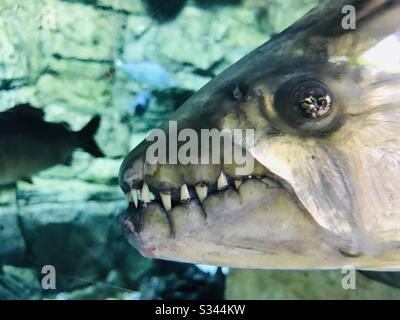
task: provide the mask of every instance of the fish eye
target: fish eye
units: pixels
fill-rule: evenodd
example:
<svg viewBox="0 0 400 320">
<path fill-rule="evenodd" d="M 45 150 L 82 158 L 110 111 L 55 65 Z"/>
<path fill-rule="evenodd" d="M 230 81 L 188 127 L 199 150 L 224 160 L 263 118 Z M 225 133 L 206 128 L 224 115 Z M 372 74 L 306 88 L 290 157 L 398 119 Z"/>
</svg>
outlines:
<svg viewBox="0 0 400 320">
<path fill-rule="evenodd" d="M 325 85 L 314 80 L 315 81 L 311 81 L 303 82 L 299 85 L 293 89 L 293 104 L 296 108 L 299 113 L 304 117 L 308 119 L 318 119 L 322 118 L 326 116 L 331 112 L 332 108 L 332 95 L 329 89 Z"/>
<path fill-rule="evenodd" d="M 279 117 L 288 125 L 297 129 L 310 132 L 319 131 L 324 131 L 330 129 L 336 120 L 339 113 L 339 109 L 336 103 L 332 90 L 322 81 L 311 75 L 299 75 L 288 80 L 279 86 L 274 98 L 274 108 Z"/>
</svg>

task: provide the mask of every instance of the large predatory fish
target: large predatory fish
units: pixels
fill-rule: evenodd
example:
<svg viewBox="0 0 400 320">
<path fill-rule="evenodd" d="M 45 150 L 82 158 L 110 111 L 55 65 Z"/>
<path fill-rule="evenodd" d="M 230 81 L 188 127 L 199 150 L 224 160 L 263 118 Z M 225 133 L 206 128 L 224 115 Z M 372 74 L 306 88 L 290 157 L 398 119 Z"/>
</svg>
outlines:
<svg viewBox="0 0 400 320">
<path fill-rule="evenodd" d="M 238 177 L 230 165 L 160 165 L 151 165 L 145 160 L 146 151 L 151 142 L 144 141 L 127 156 L 120 169 L 120 184 L 124 193 L 130 194 L 131 203 L 122 218 L 128 239 L 143 255 L 157 258 L 238 267 L 292 269 L 332 269 L 348 265 L 367 270 L 400 270 L 400 76 L 397 70 L 384 70 L 370 65 L 363 54 L 400 30 L 400 2 L 384 0 L 324 1 L 293 25 L 243 58 L 207 84 L 184 104 L 170 119 L 178 121 L 178 129 L 191 128 L 199 132 L 203 127 L 220 129 L 249 128 L 255 130 L 255 145 L 243 141 L 240 146 L 252 156 L 255 162 L 254 172 Z M 342 26 L 342 7 L 351 4 L 356 10 L 356 29 L 345 30 Z M 149 191 L 154 194 L 154 201 L 149 198 Z M 168 125 L 164 124 L 161 129 L 168 131 Z"/>
</svg>

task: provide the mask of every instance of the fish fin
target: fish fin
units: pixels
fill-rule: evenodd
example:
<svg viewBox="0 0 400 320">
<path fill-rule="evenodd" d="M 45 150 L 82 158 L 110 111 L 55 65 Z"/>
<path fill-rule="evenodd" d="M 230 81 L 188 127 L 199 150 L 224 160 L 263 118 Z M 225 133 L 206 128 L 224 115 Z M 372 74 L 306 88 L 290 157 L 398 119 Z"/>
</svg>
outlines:
<svg viewBox="0 0 400 320">
<path fill-rule="evenodd" d="M 20 179 L 21 181 L 31 184 L 33 184 L 33 181 L 31 177 L 24 177 Z"/>
<path fill-rule="evenodd" d="M 362 274 L 369 279 L 382 283 L 395 288 L 400 288 L 400 272 L 393 272 L 367 271 L 358 271 Z"/>
<path fill-rule="evenodd" d="M 95 135 L 99 127 L 101 121 L 100 116 L 97 115 L 89 121 L 89 123 L 82 129 L 78 132 L 77 133 L 79 140 L 79 147 L 90 154 L 95 157 L 104 157 L 105 155 L 104 154 L 99 147 L 94 139 L 94 135 Z"/>
<path fill-rule="evenodd" d="M 35 119 L 42 120 L 44 117 L 44 111 L 41 109 L 33 107 L 30 103 L 21 103 L 23 104 L 19 104 L 8 110 L 5 112 L 10 112 L 28 117 L 34 118 Z"/>
</svg>

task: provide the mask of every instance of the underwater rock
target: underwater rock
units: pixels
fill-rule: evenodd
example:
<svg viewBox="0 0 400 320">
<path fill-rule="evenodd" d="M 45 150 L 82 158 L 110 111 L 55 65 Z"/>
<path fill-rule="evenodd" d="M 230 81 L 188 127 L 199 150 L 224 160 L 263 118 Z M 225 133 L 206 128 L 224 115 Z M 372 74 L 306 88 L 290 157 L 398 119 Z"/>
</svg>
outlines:
<svg viewBox="0 0 400 320">
<path fill-rule="evenodd" d="M 102 199 L 106 201 L 84 201 L 72 202 L 40 203 L 24 206 L 21 210 L 22 222 L 26 241 L 29 245 L 29 250 L 26 258 L 35 269 L 39 272 L 44 265 L 51 265 L 55 267 L 57 278 L 57 292 L 68 291 L 85 287 L 97 282 L 100 287 L 110 270 L 117 270 L 123 282 L 119 283 L 122 287 L 126 287 L 125 293 L 138 285 L 141 279 L 152 266 L 154 261 L 143 257 L 126 242 L 117 221 L 117 217 L 124 207 L 124 201 L 117 201 L 110 199 Z"/>
<path fill-rule="evenodd" d="M 77 59 L 68 59 L 64 58 L 59 55 L 55 55 L 47 58 L 46 63 L 44 67 L 45 73 L 49 74 L 66 79 L 74 79 L 81 78 L 94 81 L 103 80 L 108 81 L 108 85 L 111 78 L 111 74 L 109 72 L 111 62 L 104 61 L 88 61 Z"/>
<path fill-rule="evenodd" d="M 122 0 L 97 0 L 97 6 L 106 7 L 106 8 L 110 8 L 113 10 L 120 11 L 124 11 L 131 14 L 139 14 L 143 13 L 145 9 L 142 1 Z"/>
<path fill-rule="evenodd" d="M 30 299 L 39 299 L 43 298 L 43 294 L 42 289 L 34 271 L 30 269 L 18 268 L 13 266 L 5 265 L 0 268 L 0 300 Z"/>
<path fill-rule="evenodd" d="M 214 13 L 202 10 L 193 6 L 187 5 L 178 16 L 173 23 L 164 24 L 159 26 L 154 25 L 138 39 L 126 44 L 124 52 L 124 59 L 129 60 L 140 60 L 145 56 L 150 59 L 158 61 L 164 64 L 171 64 L 171 62 L 179 64 L 189 64 L 200 70 L 210 70 L 214 64 L 222 62 L 229 53 L 229 48 L 225 47 L 224 38 L 229 31 L 229 24 L 226 25 L 227 21 L 233 21 L 237 17 L 232 17 L 232 12 L 230 12 L 231 16 L 219 17 Z M 246 43 L 243 45 L 248 48 L 253 48 L 252 39 L 257 36 L 252 34 L 247 37 Z M 265 35 L 258 41 L 258 44 L 265 40 Z M 163 48 L 162 53 L 158 48 Z M 231 61 L 227 61 L 227 65 Z M 224 21 L 224 23 L 217 22 Z"/>
<path fill-rule="evenodd" d="M 39 204 L 26 207 L 22 210 L 23 223 L 26 241 L 29 245 L 29 258 L 36 270 L 40 270 L 45 265 L 51 265 L 55 267 L 57 275 L 57 292 L 84 286 L 88 282 L 104 277 L 113 266 L 114 260 L 114 255 L 109 242 L 110 230 L 115 221 L 116 217 L 123 208 L 123 202 L 105 202 L 72 203 L 56 204 Z"/>
<path fill-rule="evenodd" d="M 188 0 L 169 0 L 166 6 L 164 0 L 143 0 L 148 13 L 153 19 L 160 23 L 165 23 L 174 20 L 180 13 L 185 6 Z"/>
<path fill-rule="evenodd" d="M 133 289 L 138 287 L 144 276 L 148 274 L 149 271 L 153 266 L 155 262 L 151 259 L 143 257 L 138 251 L 132 248 L 121 233 L 121 229 L 119 224 L 116 223 L 112 226 L 109 238 L 109 247 L 114 256 L 114 266 L 115 270 L 118 270 L 119 274 L 123 281 L 120 285 L 124 284 L 127 289 Z"/>
<path fill-rule="evenodd" d="M 30 18 L 40 11 L 40 5 L 37 1 L 9 0 L 2 0 L 0 4 L 0 74 L 0 111 L 7 109 L 19 103 L 26 101 L 34 96 L 34 82 L 42 67 L 43 58 L 40 53 L 37 43 L 38 38 L 36 33 L 38 20 Z"/>
<path fill-rule="evenodd" d="M 260 270 L 240 270 L 230 269 L 231 271 L 227 277 L 226 284 L 225 297 L 230 300 L 241 299 L 271 300 L 276 299 L 341 299 L 345 300 L 354 299 L 398 299 L 400 295 L 399 290 L 368 279 L 360 274 L 356 275 L 356 290 L 344 290 L 341 285 L 344 274 L 339 270 L 333 271 L 282 271 L 276 270 L 272 271 Z"/>
<path fill-rule="evenodd" d="M 4 111 L 18 104 L 28 101 L 32 100 L 35 94 L 36 88 L 33 86 L 24 86 L 20 87 L 16 87 L 9 90 L 0 90 L 0 112 Z"/>
<path fill-rule="evenodd" d="M 61 1 L 55 1 L 51 3 L 51 12 L 54 16 L 54 25 L 43 35 L 42 42 L 42 51 L 45 56 L 50 56 L 56 54 L 65 59 L 75 59 L 91 61 L 106 60 L 111 60 L 113 52 L 118 49 L 119 45 L 122 26 L 125 20 L 125 15 L 114 11 L 97 10 L 92 6 Z"/>
<path fill-rule="evenodd" d="M 41 4 L 39 1 L 9 0 L 2 0 L 0 4 L 0 43 L 2 44 L 0 48 L 0 79 L 19 80 L 24 79 L 25 85 L 29 83 L 35 76 L 40 71 L 42 59 L 37 44 L 37 39 L 38 19 L 31 19 L 32 16 L 40 12 Z"/>
<path fill-rule="evenodd" d="M 123 201 L 123 197 L 115 186 L 109 186 L 102 184 L 89 183 L 79 179 L 71 179 L 69 170 L 63 166 L 59 166 L 44 172 L 38 176 L 33 176 L 33 184 L 21 183 L 18 186 L 18 201 L 22 215 L 27 210 L 31 210 L 34 205 L 42 205 L 51 204 L 54 206 L 59 205 L 62 212 L 64 205 L 82 205 L 86 202 L 91 201 L 107 202 L 108 201 Z M 67 171 L 62 172 L 63 168 Z M 65 173 L 65 179 L 62 178 Z"/>
<path fill-rule="evenodd" d="M 116 183 L 115 171 L 116 173 L 120 167 L 117 167 L 121 164 L 121 160 L 117 160 L 104 158 L 105 159 L 84 159 L 91 163 L 86 170 L 80 174 L 80 179 L 86 181 L 93 183 L 105 185 L 111 185 Z M 83 156 L 81 153 L 81 159 Z"/>
<path fill-rule="evenodd" d="M 121 162 L 123 154 L 131 147 L 130 140 L 133 136 L 132 131 L 136 132 L 140 131 L 133 129 L 138 125 L 134 121 L 131 125 L 126 125 L 123 121 L 124 113 L 118 113 L 115 111 L 111 111 L 112 114 L 108 114 L 103 116 L 103 123 L 99 130 L 97 137 L 97 141 L 102 147 L 105 153 L 109 158 L 116 159 Z M 114 172 L 114 177 L 116 177 L 115 170 Z M 121 108 L 126 109 L 122 105 Z"/>
<path fill-rule="evenodd" d="M 0 256 L 0 266 L 4 264 L 21 265 L 23 264 L 26 256 L 26 247 L 22 232 L 19 227 L 17 211 L 10 206 L 10 208 L 0 209 L 0 241 L 1 245 Z"/>
<path fill-rule="evenodd" d="M 149 30 L 149 29 L 154 23 L 150 17 L 142 15 L 130 15 L 127 17 L 127 21 L 125 26 L 124 39 L 124 43 L 134 42 L 131 40 L 140 38 L 143 34 Z M 141 60 L 142 58 L 143 60 L 144 56 L 139 56 Z M 144 51 L 147 48 L 143 48 Z"/>
<path fill-rule="evenodd" d="M 45 105 L 56 102 L 71 106 L 72 108 L 84 111 L 83 110 L 90 107 L 99 113 L 107 105 L 109 97 L 109 93 L 106 92 L 110 90 L 109 85 L 105 80 L 99 80 L 95 81 L 82 78 L 76 79 L 71 83 L 71 78 L 65 77 L 59 77 L 46 74 L 41 76 L 37 83 L 37 91 L 36 98 L 38 102 L 38 105 Z"/>
<path fill-rule="evenodd" d="M 257 22 L 261 28 L 268 29 L 273 34 L 279 33 L 284 29 L 290 26 L 293 22 L 302 17 L 305 13 L 313 8 L 318 2 L 318 0 L 299 0 L 295 1 L 289 0 L 271 0 L 267 2 L 255 0 L 247 0 L 247 5 L 257 8 L 257 17 L 256 15 Z"/>
<path fill-rule="evenodd" d="M 125 287 L 123 282 L 121 280 L 121 275 L 115 271 L 111 271 L 104 280 L 100 281 L 101 280 L 90 282 L 90 285 L 77 289 L 70 291 L 61 292 L 59 293 L 46 295 L 46 298 L 60 300 L 95 300 L 115 299 L 122 300 L 136 300 L 135 296 L 138 297 L 138 293 Z"/>
<path fill-rule="evenodd" d="M 224 298 L 224 294 L 225 276 L 219 268 L 215 275 L 211 275 L 201 270 L 194 265 L 189 264 L 161 261 L 157 261 L 150 273 L 143 281 L 139 288 L 142 300 L 200 300 L 204 299 L 221 300 Z"/>
</svg>

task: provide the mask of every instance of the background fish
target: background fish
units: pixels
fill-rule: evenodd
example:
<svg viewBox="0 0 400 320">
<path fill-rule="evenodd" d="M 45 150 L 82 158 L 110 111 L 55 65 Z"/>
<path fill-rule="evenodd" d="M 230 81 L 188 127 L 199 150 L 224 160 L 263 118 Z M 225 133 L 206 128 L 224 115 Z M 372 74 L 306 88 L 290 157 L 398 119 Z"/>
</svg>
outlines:
<svg viewBox="0 0 400 320">
<path fill-rule="evenodd" d="M 96 116 L 81 130 L 77 132 L 71 131 L 66 123 L 50 123 L 43 120 L 44 112 L 40 109 L 35 108 L 28 104 L 20 104 L 4 112 L 0 113 L 0 186 L 12 184 L 19 180 L 28 179 L 33 174 L 57 164 L 69 164 L 71 156 L 75 149 L 80 148 L 84 150 L 95 157 L 103 157 L 104 155 L 97 145 L 93 137 L 98 129 L 100 122 L 100 117 Z"/>
<path fill-rule="evenodd" d="M 118 59 L 115 63 L 116 68 L 122 71 L 130 77 L 131 79 L 147 85 L 154 88 L 165 88 L 174 86 L 176 82 L 171 74 L 162 66 L 154 62 L 145 60 L 141 61 L 124 62 L 124 61 Z"/>
</svg>

